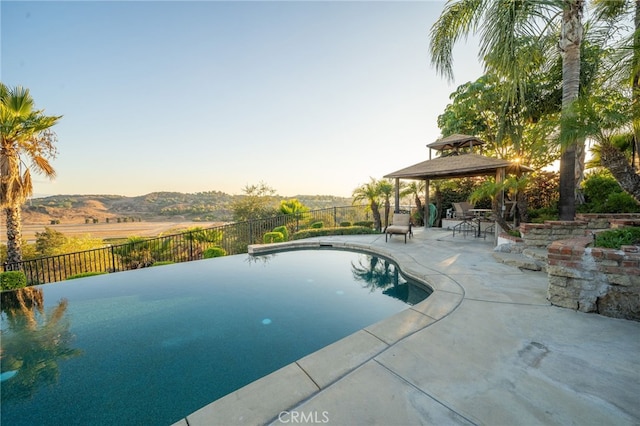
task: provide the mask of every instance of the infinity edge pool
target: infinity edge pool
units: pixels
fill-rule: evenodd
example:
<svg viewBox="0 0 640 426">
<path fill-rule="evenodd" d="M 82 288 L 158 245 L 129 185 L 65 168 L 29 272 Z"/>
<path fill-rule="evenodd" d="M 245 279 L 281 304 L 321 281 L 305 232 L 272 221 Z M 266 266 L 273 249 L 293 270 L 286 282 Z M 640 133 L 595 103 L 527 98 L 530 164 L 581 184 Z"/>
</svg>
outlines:
<svg viewBox="0 0 640 426">
<path fill-rule="evenodd" d="M 347 375 L 399 341 L 433 324 L 453 312 L 464 298 L 464 289 L 451 279 L 434 271 L 433 276 L 418 273 L 410 268 L 412 258 L 405 253 L 392 253 L 367 244 L 339 241 L 315 241 L 301 240 L 291 242 L 249 246 L 249 255 L 262 255 L 284 251 L 314 249 L 352 250 L 385 257 L 395 262 L 403 275 L 432 289 L 432 294 L 425 300 L 390 317 L 373 324 L 243 387 L 203 407 L 174 424 L 178 426 L 192 426 L 214 424 L 267 424 L 280 421 L 283 414 Z M 322 417 L 312 420 L 323 421 Z"/>
</svg>

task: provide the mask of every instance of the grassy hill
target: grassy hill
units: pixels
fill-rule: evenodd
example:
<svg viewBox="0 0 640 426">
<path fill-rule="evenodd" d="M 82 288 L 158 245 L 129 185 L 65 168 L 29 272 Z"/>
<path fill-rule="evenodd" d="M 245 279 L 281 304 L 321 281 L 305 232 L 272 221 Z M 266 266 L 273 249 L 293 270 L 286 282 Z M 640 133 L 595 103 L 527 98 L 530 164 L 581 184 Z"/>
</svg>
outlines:
<svg viewBox="0 0 640 426">
<path fill-rule="evenodd" d="M 23 223 L 48 223 L 53 220 L 58 220 L 62 223 L 79 223 L 96 220 L 101 223 L 107 220 L 130 219 L 148 221 L 172 221 L 177 220 L 227 222 L 232 220 L 231 206 L 234 199 L 243 196 L 231 195 L 218 191 L 210 191 L 197 193 L 157 192 L 135 197 L 128 197 L 117 195 L 58 195 L 32 199 L 23 206 Z M 327 195 L 297 195 L 290 197 L 272 196 L 274 206 L 278 206 L 281 200 L 295 198 L 313 210 L 336 206 L 351 205 L 351 199 Z"/>
</svg>

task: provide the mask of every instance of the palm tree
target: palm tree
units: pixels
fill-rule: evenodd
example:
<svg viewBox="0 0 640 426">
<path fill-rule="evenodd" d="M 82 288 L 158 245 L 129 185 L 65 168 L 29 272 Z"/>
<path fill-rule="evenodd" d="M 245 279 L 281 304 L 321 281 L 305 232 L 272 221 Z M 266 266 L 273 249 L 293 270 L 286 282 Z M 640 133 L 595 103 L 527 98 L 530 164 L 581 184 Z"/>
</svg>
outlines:
<svg viewBox="0 0 640 426">
<path fill-rule="evenodd" d="M 488 179 L 470 195 L 470 200 L 473 204 L 483 199 L 490 198 L 492 205 L 492 210 L 493 216 L 502 230 L 507 231 L 512 230 L 511 226 L 507 223 L 502 214 L 501 210 L 501 206 L 498 201 L 499 199 L 499 195 L 505 191 L 505 182 L 497 183 L 492 179 Z"/>
<path fill-rule="evenodd" d="M 634 142 L 634 134 L 632 130 L 633 125 L 629 121 L 629 110 L 633 108 L 629 99 L 620 91 L 615 88 L 604 87 L 594 91 L 575 105 L 575 111 L 579 118 L 579 123 L 574 123 L 576 133 L 585 135 L 593 139 L 596 143 L 592 150 L 593 159 L 587 164 L 591 167 L 598 167 L 602 166 L 609 170 L 622 188 L 640 202 L 640 176 L 633 168 Z"/>
<path fill-rule="evenodd" d="M 385 230 L 389 226 L 390 203 L 390 199 L 394 192 L 394 185 L 391 180 L 387 179 L 383 179 L 378 182 L 378 191 L 379 195 L 383 198 L 384 202 L 384 224 Z M 396 210 L 400 207 L 396 206 Z"/>
<path fill-rule="evenodd" d="M 578 97 L 580 70 L 580 49 L 583 31 L 582 20 L 584 0 L 517 1 L 509 0 L 460 0 L 448 2 L 443 12 L 431 30 L 430 51 L 433 65 L 445 76 L 452 80 L 452 47 L 458 39 L 466 36 L 472 31 L 482 28 L 480 54 L 487 68 L 503 77 L 504 83 L 512 98 L 519 96 L 526 99 L 525 81 L 524 76 L 528 75 L 530 65 L 526 57 L 517 54 L 518 40 L 524 37 L 536 37 L 545 33 L 559 17 L 561 26 L 559 41 L 563 63 L 562 70 L 562 114 L 567 115 L 570 111 L 569 107 Z M 576 139 L 571 139 L 561 130 L 561 143 L 565 148 L 561 156 L 560 175 L 560 220 L 573 220 L 575 213 L 575 181 Z"/>
<path fill-rule="evenodd" d="M 417 221 L 416 225 L 421 226 L 425 223 L 423 222 L 424 214 L 422 203 L 420 195 L 425 193 L 425 181 L 413 181 L 406 185 L 404 190 L 401 190 L 401 198 L 405 196 L 413 196 L 416 207 Z"/>
<path fill-rule="evenodd" d="M 0 82 L 0 127 L 1 133 L 0 158 L 0 207 L 5 210 L 7 229 L 7 261 L 9 265 L 22 261 L 22 239 L 21 206 L 33 192 L 33 188 L 30 167 L 35 171 L 49 178 L 55 178 L 55 171 L 48 160 L 55 157 L 56 151 L 55 145 L 56 137 L 50 129 L 62 116 L 45 116 L 42 110 L 37 110 L 28 89 L 18 86 L 12 89 Z M 32 162 L 29 168 L 25 163 L 24 156 Z"/>
<path fill-rule="evenodd" d="M 372 177 L 371 177 L 369 182 L 362 185 L 353 190 L 352 196 L 354 204 L 358 202 L 364 201 L 368 202 L 374 219 L 374 226 L 376 230 L 381 231 L 381 218 L 379 210 L 379 201 L 380 195 L 378 182 Z"/>
<path fill-rule="evenodd" d="M 631 97 L 634 108 L 631 115 L 631 122 L 633 130 L 633 148 L 632 163 L 636 170 L 640 169 L 640 0 L 620 0 L 616 1 L 604 0 L 593 0 L 597 18 L 602 21 L 606 21 L 614 28 L 618 27 L 617 23 L 629 16 L 633 17 L 633 31 L 630 36 L 623 39 L 615 51 L 619 54 L 615 61 L 618 66 L 614 69 L 618 71 L 623 81 L 629 81 L 631 88 Z M 626 27 L 626 22 L 621 25 Z"/>
</svg>

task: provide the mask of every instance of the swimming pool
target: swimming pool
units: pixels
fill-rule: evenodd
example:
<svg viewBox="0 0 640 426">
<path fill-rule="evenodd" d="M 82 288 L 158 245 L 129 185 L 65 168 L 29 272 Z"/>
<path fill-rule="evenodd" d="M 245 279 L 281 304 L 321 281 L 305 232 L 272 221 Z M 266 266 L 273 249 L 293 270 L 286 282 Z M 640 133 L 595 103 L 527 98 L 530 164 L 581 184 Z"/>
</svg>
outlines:
<svg viewBox="0 0 640 426">
<path fill-rule="evenodd" d="M 256 257 L 240 255 L 99 276 L 30 288 L 20 292 L 3 293 L 2 316 L 2 420 L 4 424 L 170 424 L 213 401 L 304 356 L 424 299 L 430 292 L 422 286 L 403 279 L 394 264 L 383 258 L 356 252 L 332 250 L 303 250 Z"/>
</svg>

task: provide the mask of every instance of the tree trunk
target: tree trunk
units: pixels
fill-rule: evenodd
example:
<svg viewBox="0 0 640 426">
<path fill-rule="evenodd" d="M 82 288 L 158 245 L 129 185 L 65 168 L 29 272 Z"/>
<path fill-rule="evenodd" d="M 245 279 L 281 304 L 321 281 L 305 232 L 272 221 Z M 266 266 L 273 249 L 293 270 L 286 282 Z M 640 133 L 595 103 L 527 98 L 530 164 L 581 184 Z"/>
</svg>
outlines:
<svg viewBox="0 0 640 426">
<path fill-rule="evenodd" d="M 492 209 L 493 215 L 496 221 L 502 230 L 506 232 L 512 229 L 510 225 L 507 223 L 502 214 L 501 207 L 498 197 L 492 197 Z"/>
<path fill-rule="evenodd" d="M 569 107 L 578 98 L 579 92 L 580 62 L 580 48 L 583 30 L 582 24 L 583 6 L 583 0 L 565 0 L 563 13 L 559 46 L 562 51 L 562 77 L 563 81 L 562 112 L 563 120 L 570 112 Z M 575 169 L 577 140 L 566 141 L 566 147 L 562 152 L 560 167 L 560 186 L 559 215 L 561 220 L 575 220 L 575 206 L 576 190 Z M 561 140 L 565 135 L 561 128 Z"/>
<path fill-rule="evenodd" d="M 585 138 L 580 138 L 576 143 L 575 175 L 575 200 L 576 204 L 580 205 L 585 203 L 584 195 L 582 192 L 581 186 L 584 179 L 585 169 L 586 149 L 585 142 Z"/>
<path fill-rule="evenodd" d="M 417 213 L 417 226 L 423 226 L 424 224 L 423 219 L 425 216 L 420 197 L 416 193 L 415 195 L 415 201 Z"/>
<path fill-rule="evenodd" d="M 381 218 L 379 210 L 378 205 L 376 202 L 372 202 L 370 206 L 371 208 L 374 221 L 374 226 L 377 231 L 381 231 Z"/>
<path fill-rule="evenodd" d="M 634 199 L 640 203 L 640 176 L 634 170 L 632 166 L 622 152 L 610 144 L 606 144 L 601 146 L 601 164 L 611 172 L 622 188 L 624 190 L 630 194 Z"/>
<path fill-rule="evenodd" d="M 524 191 L 519 191 L 516 195 L 516 203 L 518 211 L 520 223 L 529 223 L 528 208 L 528 201 L 526 195 Z"/>
<path fill-rule="evenodd" d="M 636 0 L 635 5 L 634 27 L 635 31 L 633 42 L 634 49 L 633 50 L 634 54 L 632 63 L 634 72 L 632 80 L 632 102 L 634 106 L 634 116 L 632 124 L 633 132 L 634 156 L 632 159 L 632 164 L 635 168 L 636 172 L 640 170 L 640 0 Z"/>
<path fill-rule="evenodd" d="M 22 240 L 21 215 L 20 206 L 13 206 L 5 208 L 7 231 L 7 262 L 9 265 L 20 262 L 22 261 Z M 9 266 L 7 270 L 15 270 Z"/>
<path fill-rule="evenodd" d="M 384 216 L 385 230 L 389 225 L 390 203 L 390 202 L 388 198 L 385 200 L 384 209 Z M 399 209 L 399 206 L 396 206 L 396 210 Z"/>
</svg>

